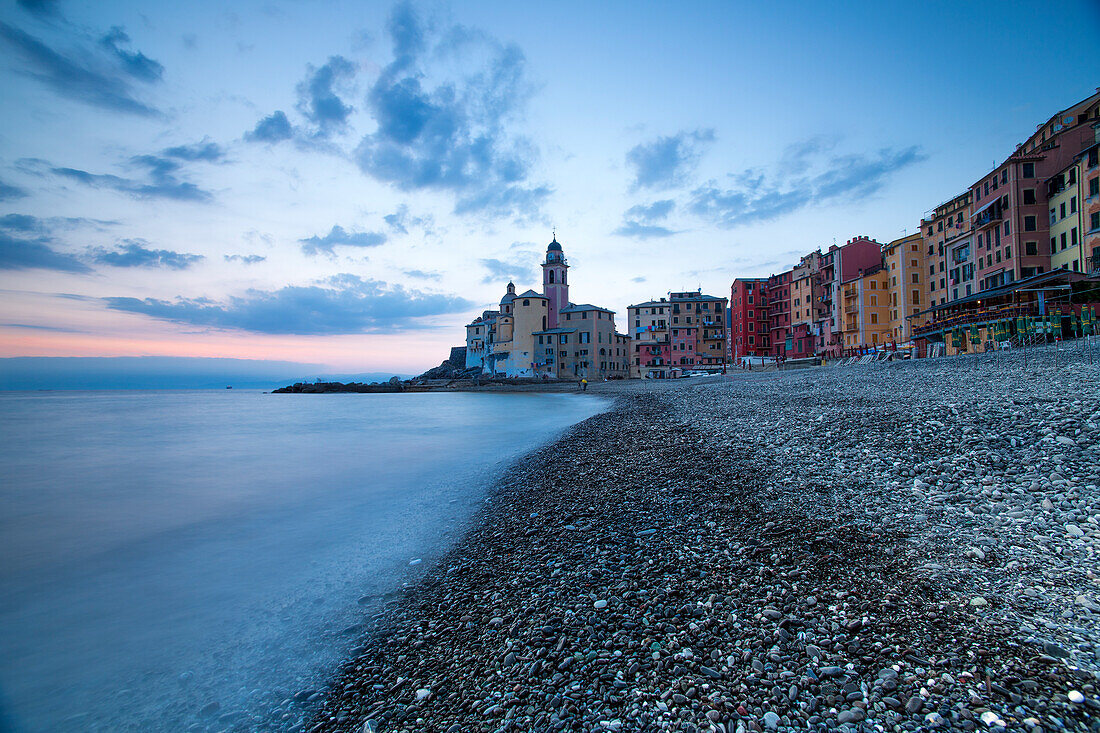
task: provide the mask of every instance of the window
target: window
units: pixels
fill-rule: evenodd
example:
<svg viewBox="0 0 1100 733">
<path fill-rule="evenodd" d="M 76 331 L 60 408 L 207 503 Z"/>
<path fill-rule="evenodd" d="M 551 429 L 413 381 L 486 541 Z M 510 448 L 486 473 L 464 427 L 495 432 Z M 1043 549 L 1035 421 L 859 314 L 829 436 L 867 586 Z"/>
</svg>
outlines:
<svg viewBox="0 0 1100 733">
<path fill-rule="evenodd" d="M 1055 208 L 1051 208 L 1049 211 L 1049 218 L 1050 224 L 1055 224 L 1057 221 L 1057 212 Z"/>
<path fill-rule="evenodd" d="M 912 283 L 916 284 L 919 283 L 919 273 L 915 272 L 911 274 L 911 279 Z"/>
<path fill-rule="evenodd" d="M 1038 252 L 1037 241 L 1028 241 L 1024 243 L 1025 251 L 1025 256 L 1037 256 Z"/>
<path fill-rule="evenodd" d="M 1010 234 L 1010 222 L 1006 220 L 1003 225 L 1003 232 L 1006 237 Z"/>
<path fill-rule="evenodd" d="M 1036 218 L 1034 215 L 1029 215 L 1024 217 L 1024 231 L 1036 231 L 1037 227 Z"/>
<path fill-rule="evenodd" d="M 920 295 L 919 290 L 914 290 L 911 292 L 912 302 L 913 305 L 920 305 Z"/>
<path fill-rule="evenodd" d="M 1067 236 L 1066 232 L 1062 232 L 1060 236 L 1060 250 L 1064 251 L 1067 247 Z"/>
<path fill-rule="evenodd" d="M 1091 197 L 1100 194 L 1100 178 L 1092 178 L 1089 182 L 1089 189 L 1088 187 L 1089 197 Z"/>
<path fill-rule="evenodd" d="M 1100 212 L 1095 212 L 1090 214 L 1090 231 L 1100 229 Z"/>
<path fill-rule="evenodd" d="M 878 314 L 876 313 L 871 313 L 870 316 L 870 323 L 873 324 L 877 324 L 878 322 Z"/>
<path fill-rule="evenodd" d="M 1035 189 L 1023 189 L 1023 205 L 1032 205 L 1036 203 Z"/>
<path fill-rule="evenodd" d="M 1073 227 L 1070 231 L 1070 235 L 1071 245 L 1076 246 L 1078 243 L 1078 231 L 1076 227 Z"/>
<path fill-rule="evenodd" d="M 1077 213 L 1077 200 L 1076 196 L 1072 196 L 1070 200 L 1070 213 Z"/>
<path fill-rule="evenodd" d="M 1022 178 L 1034 178 L 1035 174 L 1034 163 L 1027 162 L 1022 164 Z"/>
<path fill-rule="evenodd" d="M 1060 213 L 1059 218 L 1063 219 L 1067 216 L 1066 207 L 1066 203 L 1062 202 L 1060 205 Z"/>
</svg>

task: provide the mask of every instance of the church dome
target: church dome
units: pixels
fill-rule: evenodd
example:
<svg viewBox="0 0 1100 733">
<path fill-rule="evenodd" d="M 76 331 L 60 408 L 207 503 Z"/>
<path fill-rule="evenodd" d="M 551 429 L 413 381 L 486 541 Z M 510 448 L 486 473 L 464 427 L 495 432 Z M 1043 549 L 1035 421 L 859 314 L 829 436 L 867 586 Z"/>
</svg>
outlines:
<svg viewBox="0 0 1100 733">
<path fill-rule="evenodd" d="M 558 251 L 558 252 L 562 251 L 562 247 L 557 241 L 555 235 L 551 243 L 547 246 L 547 251 Z"/>
</svg>

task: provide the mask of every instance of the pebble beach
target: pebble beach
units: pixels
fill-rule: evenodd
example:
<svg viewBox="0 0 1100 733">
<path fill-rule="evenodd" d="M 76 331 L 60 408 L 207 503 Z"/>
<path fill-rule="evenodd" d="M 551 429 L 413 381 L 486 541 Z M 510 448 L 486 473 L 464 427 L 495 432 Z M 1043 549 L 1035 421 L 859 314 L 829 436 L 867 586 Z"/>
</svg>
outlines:
<svg viewBox="0 0 1100 733">
<path fill-rule="evenodd" d="M 614 402 L 608 411 L 574 426 L 557 442 L 528 455 L 510 470 L 462 541 L 416 582 L 368 620 L 364 645 L 306 720 L 289 700 L 282 719 L 300 731 L 733 731 L 1100 730 L 1100 361 L 1079 343 L 1022 352 L 688 379 L 591 385 Z"/>
</svg>

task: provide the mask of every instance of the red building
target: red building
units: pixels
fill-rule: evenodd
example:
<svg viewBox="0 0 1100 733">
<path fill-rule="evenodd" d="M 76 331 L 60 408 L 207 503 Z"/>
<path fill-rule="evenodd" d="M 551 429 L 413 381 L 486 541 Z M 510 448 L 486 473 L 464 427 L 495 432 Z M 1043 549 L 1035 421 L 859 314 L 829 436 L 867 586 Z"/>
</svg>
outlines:
<svg viewBox="0 0 1100 733">
<path fill-rule="evenodd" d="M 1100 116 L 1100 91 L 1073 106 L 1054 115 L 998 167 L 971 186 L 971 218 L 975 234 L 976 269 L 979 291 L 998 287 L 1051 270 L 1051 251 L 1049 243 L 1048 187 L 1044 182 L 1067 167 L 1076 155 L 1096 141 L 1092 125 Z"/>
<path fill-rule="evenodd" d="M 749 356 L 767 357 L 771 355 L 770 346 L 770 328 L 768 318 L 768 303 L 767 278 L 738 278 L 732 283 L 730 303 L 730 327 L 729 342 L 731 346 L 731 360 L 735 362 L 742 357 Z"/>
<path fill-rule="evenodd" d="M 787 358 L 787 339 L 790 334 L 791 316 L 791 293 L 792 269 L 778 274 L 770 276 L 767 281 L 769 330 L 770 337 L 770 355 L 774 357 Z"/>
</svg>

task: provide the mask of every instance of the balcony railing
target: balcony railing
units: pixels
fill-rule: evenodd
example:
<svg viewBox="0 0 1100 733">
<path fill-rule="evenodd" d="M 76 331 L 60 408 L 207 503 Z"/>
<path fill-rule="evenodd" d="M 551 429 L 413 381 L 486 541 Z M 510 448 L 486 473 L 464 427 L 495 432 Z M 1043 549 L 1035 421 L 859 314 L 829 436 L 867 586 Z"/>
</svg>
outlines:
<svg viewBox="0 0 1100 733">
<path fill-rule="evenodd" d="M 982 211 L 976 216 L 974 224 L 975 228 L 981 228 L 987 226 L 992 223 L 1000 221 L 1003 217 L 999 203 L 996 203 Z"/>
</svg>

